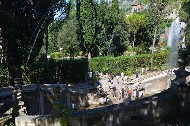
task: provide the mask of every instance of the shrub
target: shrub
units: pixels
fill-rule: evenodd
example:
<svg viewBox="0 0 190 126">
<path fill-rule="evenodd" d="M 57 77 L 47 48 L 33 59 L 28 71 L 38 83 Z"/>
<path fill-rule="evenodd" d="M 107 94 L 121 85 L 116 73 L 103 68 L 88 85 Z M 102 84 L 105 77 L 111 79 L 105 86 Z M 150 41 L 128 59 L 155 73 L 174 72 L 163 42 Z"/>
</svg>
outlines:
<svg viewBox="0 0 190 126">
<path fill-rule="evenodd" d="M 33 64 L 24 70 L 23 70 L 25 74 L 23 75 L 25 75 L 23 79 L 28 79 L 23 81 L 26 81 L 24 82 L 37 83 L 37 82 L 44 83 L 58 83 L 56 82 L 66 83 L 66 81 L 70 83 L 77 82 L 84 82 L 88 68 L 88 64 L 87 59 L 83 59 L 67 60 L 57 60 L 51 59 L 47 61 L 40 61 Z"/>
<path fill-rule="evenodd" d="M 168 51 L 161 51 L 163 52 L 158 52 L 152 55 L 150 54 L 145 54 L 130 56 L 111 57 L 99 57 L 91 58 L 89 62 L 89 67 L 91 71 L 99 71 L 104 72 L 104 74 L 107 71 L 113 75 L 117 75 L 123 72 L 128 75 L 132 75 L 137 68 L 140 68 L 148 66 L 149 67 L 151 63 L 150 59 L 153 58 L 154 67 L 158 70 L 160 70 L 162 65 L 166 64 L 168 62 L 167 60 L 168 55 Z M 105 67 L 106 69 L 106 71 L 105 71 Z"/>
<path fill-rule="evenodd" d="M 0 87 L 7 86 L 9 86 L 9 75 L 7 66 L 3 65 L 1 65 L 0 68 Z"/>
<path fill-rule="evenodd" d="M 55 53 L 51 53 L 50 56 L 51 58 L 56 59 L 62 59 L 63 55 L 63 53 L 61 52 L 53 52 Z"/>
</svg>

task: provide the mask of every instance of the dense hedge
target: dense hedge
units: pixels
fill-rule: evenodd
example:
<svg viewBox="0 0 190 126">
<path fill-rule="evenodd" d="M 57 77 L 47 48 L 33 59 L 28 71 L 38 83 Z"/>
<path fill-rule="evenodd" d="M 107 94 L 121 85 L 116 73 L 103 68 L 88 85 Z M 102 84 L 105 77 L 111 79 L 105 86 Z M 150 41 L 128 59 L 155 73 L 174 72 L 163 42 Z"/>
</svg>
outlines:
<svg viewBox="0 0 190 126">
<path fill-rule="evenodd" d="M 67 80 L 70 84 L 70 82 L 82 82 L 86 79 L 85 78 L 88 68 L 88 63 L 87 59 L 68 60 L 54 60 L 52 59 L 48 61 L 38 62 L 26 68 L 23 68 L 23 78 L 26 84 L 27 83 L 55 83 L 59 82 L 60 83 L 65 83 Z"/>
<path fill-rule="evenodd" d="M 66 81 L 71 82 L 84 82 L 86 78 L 86 74 L 88 70 L 93 71 L 109 72 L 112 75 L 117 75 L 122 72 L 126 73 L 125 74 L 125 75 L 129 75 L 134 74 L 135 70 L 138 69 L 140 70 L 142 67 L 146 67 L 150 68 L 151 60 L 151 55 L 149 54 L 144 54 L 140 55 L 129 56 L 111 57 L 100 57 L 92 58 L 88 61 L 87 59 L 63 60 L 55 60 L 51 59 L 47 61 L 41 61 L 37 62 L 34 64 L 27 67 L 23 67 L 23 77 L 24 83 L 58 83 L 56 82 L 65 83 Z M 162 52 L 156 53 L 152 56 L 154 69 L 158 70 L 162 68 L 163 65 L 167 65 L 168 59 L 168 54 L 167 50 Z M 0 73 L 1 71 L 0 80 L 0 86 L 3 86 L 8 84 L 8 71 L 6 66 L 0 66 Z"/>
<path fill-rule="evenodd" d="M 126 73 L 124 74 L 126 75 L 130 75 L 135 73 L 133 72 L 137 69 L 148 67 L 150 68 L 151 62 L 151 56 L 153 60 L 154 71 L 155 69 L 157 70 L 161 69 L 164 64 L 165 66 L 168 61 L 168 51 L 161 51 L 163 52 L 158 52 L 152 55 L 150 54 L 146 54 L 130 56 L 111 57 L 101 57 L 91 58 L 89 62 L 89 67 L 91 71 L 97 71 L 108 72 L 113 75 L 117 75 L 122 72 Z"/>
</svg>

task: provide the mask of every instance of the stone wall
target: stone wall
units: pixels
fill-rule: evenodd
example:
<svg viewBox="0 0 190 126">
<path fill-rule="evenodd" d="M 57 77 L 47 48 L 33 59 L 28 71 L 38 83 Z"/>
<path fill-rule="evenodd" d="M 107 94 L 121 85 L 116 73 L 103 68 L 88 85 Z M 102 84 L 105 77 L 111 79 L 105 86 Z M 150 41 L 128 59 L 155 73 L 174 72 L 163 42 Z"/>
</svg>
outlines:
<svg viewBox="0 0 190 126">
<path fill-rule="evenodd" d="M 64 91 L 65 89 L 64 85 L 60 84 L 50 84 L 52 85 L 45 84 L 40 86 L 41 89 L 39 90 L 36 84 L 32 84 L 28 85 L 24 85 L 23 88 L 23 96 L 27 114 L 32 115 L 37 115 L 41 114 L 44 115 L 51 114 L 53 109 L 53 105 L 52 102 L 57 99 L 61 102 L 64 103 L 65 101 Z M 85 89 L 79 88 L 80 89 L 76 90 L 78 88 L 71 88 L 71 95 L 72 99 L 74 99 L 76 104 L 79 106 L 83 106 L 91 104 L 99 104 L 99 103 L 96 97 L 97 96 L 92 93 L 89 92 L 94 92 L 83 88 Z M 147 83 L 141 83 L 145 86 L 143 86 L 145 89 L 145 95 L 154 94 L 159 92 L 163 90 L 166 86 L 168 82 L 168 78 L 169 77 L 165 76 L 160 79 L 161 78 L 151 79 L 152 80 L 145 82 Z M 0 92 L 0 96 L 2 95 L 3 98 L 5 98 L 5 96 L 11 96 L 12 94 L 12 88 L 8 88 L 10 89 L 4 89 L 1 91 Z M 54 94 L 53 93 L 56 89 L 58 93 Z M 149 90 L 151 89 L 156 89 L 154 90 Z"/>
<path fill-rule="evenodd" d="M 156 94 L 161 92 L 162 91 L 167 89 L 168 88 L 168 84 L 171 82 L 169 82 L 170 80 L 169 76 L 165 76 L 165 77 L 155 79 L 150 81 L 143 84 L 145 86 L 143 86 L 145 90 L 144 94 L 148 96 L 152 94 Z"/>
<path fill-rule="evenodd" d="M 94 126 L 92 125 L 101 126 L 124 126 L 129 125 L 129 126 L 133 125 L 134 126 L 153 125 L 157 123 L 159 123 L 160 120 L 168 118 L 172 115 L 176 113 L 177 109 L 177 98 L 176 100 L 177 95 L 173 92 L 168 90 L 161 93 L 148 98 L 145 98 L 140 100 L 132 101 L 126 105 L 124 104 L 113 105 L 101 108 L 99 108 L 91 110 L 86 110 L 73 113 L 73 117 L 71 118 L 69 123 L 73 126 Z"/>
<path fill-rule="evenodd" d="M 77 111 L 72 113 L 71 117 L 69 119 L 69 124 L 73 126 L 125 126 L 127 125 L 132 126 L 130 125 L 137 126 L 157 126 L 160 121 L 166 120 L 176 116 L 179 115 L 190 113 L 189 107 L 190 99 L 189 100 L 190 95 L 189 92 L 190 92 L 189 88 L 184 87 L 179 89 L 182 89 L 180 90 L 169 89 L 150 97 L 147 97 L 133 101 L 129 102 L 126 104 L 120 103 L 122 104 L 117 104 L 104 107 L 86 110 Z M 60 126 L 59 121 L 59 120 L 49 118 L 51 117 L 38 116 L 34 116 L 30 115 L 32 116 L 20 116 L 16 118 L 16 126 L 39 126 L 43 125 L 50 126 L 57 125 L 55 126 Z M 124 103 L 126 99 L 124 99 Z"/>
<path fill-rule="evenodd" d="M 18 126 L 61 126 L 60 123 L 59 119 L 53 119 L 48 116 L 44 116 L 40 115 L 31 116 L 25 115 L 27 116 L 20 116 L 15 118 L 15 125 Z"/>
<path fill-rule="evenodd" d="M 161 79 L 154 79 L 143 84 L 145 87 L 145 91 L 151 91 L 148 89 L 157 89 L 162 92 L 153 96 L 129 102 L 126 104 L 123 103 L 104 107 L 80 111 L 72 113 L 72 118 L 69 119 L 69 124 L 73 126 L 94 126 L 92 125 L 101 126 L 118 126 L 133 125 L 137 126 L 142 125 L 151 125 L 159 122 L 162 118 L 166 118 L 173 114 L 175 114 L 177 110 L 177 93 L 169 90 L 163 91 L 168 84 L 168 76 L 166 76 Z M 17 118 L 17 126 L 27 126 L 31 119 L 31 126 L 37 126 L 39 120 L 41 120 L 40 123 L 43 124 L 49 120 L 52 122 L 52 120 L 40 116 L 36 117 L 31 115 L 39 115 L 39 95 L 36 85 L 32 85 L 34 86 L 34 91 L 33 88 L 28 86 L 24 88 L 24 93 L 25 103 L 28 113 L 32 116 L 22 116 Z M 55 86 L 51 87 L 52 86 L 46 86 L 48 87 L 42 88 L 44 93 L 43 104 L 44 108 L 43 114 L 47 115 L 52 113 L 53 108 L 51 100 L 55 100 L 52 95 L 53 89 L 59 89 Z M 78 97 L 76 98 L 84 97 L 84 99 L 88 99 L 88 95 L 80 94 L 75 92 L 74 94 Z M 60 101 L 65 99 L 62 92 L 59 98 Z M 46 126 L 51 126 L 51 123 L 47 123 Z M 127 99 L 123 99 L 125 103 L 127 102 Z M 55 125 L 59 126 L 58 124 Z M 61 89 L 61 87 L 58 88 Z M 153 91 L 156 92 L 158 91 Z"/>
<path fill-rule="evenodd" d="M 178 104 L 177 93 L 173 91 L 169 90 L 167 90 L 153 96 L 145 98 L 130 102 L 126 105 L 122 103 L 108 106 L 100 108 L 85 110 L 77 111 L 72 113 L 71 118 L 69 118 L 69 124 L 73 126 L 127 126 L 125 125 L 133 126 L 139 126 L 148 125 L 152 126 L 155 125 L 160 122 L 160 120 L 166 119 L 171 117 L 171 115 L 175 115 L 178 109 Z M 39 126 L 43 125 L 48 126 L 60 126 L 59 121 L 60 120 L 54 120 L 48 117 L 40 116 L 20 116 L 15 119 L 16 123 L 16 126 L 30 126 Z"/>
</svg>

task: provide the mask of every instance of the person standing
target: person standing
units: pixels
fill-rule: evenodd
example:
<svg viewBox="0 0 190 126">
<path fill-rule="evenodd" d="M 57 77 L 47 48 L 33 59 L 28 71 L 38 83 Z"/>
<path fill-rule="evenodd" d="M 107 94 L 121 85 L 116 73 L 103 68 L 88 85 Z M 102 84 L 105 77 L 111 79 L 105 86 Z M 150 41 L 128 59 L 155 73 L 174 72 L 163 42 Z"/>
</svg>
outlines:
<svg viewBox="0 0 190 126">
<path fill-rule="evenodd" d="M 136 78 L 140 77 L 139 76 L 139 74 L 137 68 L 135 72 Z"/>
<path fill-rule="evenodd" d="M 146 68 L 145 66 L 145 72 L 147 75 L 148 69 L 148 64 L 145 64 Z"/>
<path fill-rule="evenodd" d="M 141 69 L 142 75 L 144 75 L 145 69 L 146 68 L 143 68 Z"/>
<path fill-rule="evenodd" d="M 122 90 L 120 88 L 119 93 L 119 101 L 122 97 Z"/>
<path fill-rule="evenodd" d="M 127 83 L 128 76 L 124 76 L 124 85 L 128 84 Z"/>
<path fill-rule="evenodd" d="M 132 101 L 131 100 L 132 91 L 128 89 L 127 91 L 128 97 L 128 101 Z"/>
<path fill-rule="evenodd" d="M 122 71 L 121 75 L 122 81 L 124 85 L 124 73 Z"/>
<path fill-rule="evenodd" d="M 119 76 L 118 75 L 116 76 L 117 82 L 119 85 Z"/>
<path fill-rule="evenodd" d="M 108 77 L 108 86 L 110 90 L 111 88 L 111 77 Z"/>
<path fill-rule="evenodd" d="M 113 97 L 116 97 L 116 87 L 114 85 L 112 89 L 113 91 Z"/>
<path fill-rule="evenodd" d="M 129 96 L 128 95 L 127 92 L 128 88 L 126 85 L 124 88 L 125 97 Z"/>
<path fill-rule="evenodd" d="M 71 106 L 72 104 L 72 109 L 76 111 L 77 109 L 77 107 L 75 103 L 73 101 L 72 103 Z"/>
<path fill-rule="evenodd" d="M 136 89 L 136 98 L 139 99 L 139 91 L 140 90 Z"/>
<path fill-rule="evenodd" d="M 140 97 L 140 98 L 144 98 L 144 94 L 142 93 Z"/>
<path fill-rule="evenodd" d="M 124 99 L 125 92 L 123 87 L 121 90 L 122 99 L 123 97 Z"/>
</svg>

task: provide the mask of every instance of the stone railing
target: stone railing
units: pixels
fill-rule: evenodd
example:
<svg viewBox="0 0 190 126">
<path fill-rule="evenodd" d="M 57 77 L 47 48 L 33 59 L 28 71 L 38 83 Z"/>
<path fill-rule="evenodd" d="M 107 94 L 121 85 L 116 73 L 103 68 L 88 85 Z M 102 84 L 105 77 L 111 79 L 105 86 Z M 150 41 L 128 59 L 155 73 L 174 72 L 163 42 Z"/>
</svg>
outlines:
<svg viewBox="0 0 190 126">
<path fill-rule="evenodd" d="M 105 107 L 86 110 L 77 111 L 72 113 L 71 117 L 67 120 L 69 120 L 69 124 L 73 126 L 91 126 L 95 125 L 100 126 L 123 125 L 127 124 L 128 125 L 136 125 L 134 126 L 150 124 L 148 125 L 159 123 L 160 120 L 168 118 L 177 111 L 177 104 L 176 93 L 172 91 L 168 90 L 160 93 L 151 97 L 144 98 L 139 100 L 132 101 L 130 102 L 126 105 L 124 103 L 107 106 Z M 38 116 L 32 116 L 26 115 L 28 116 L 20 116 L 15 119 L 16 123 L 16 126 L 27 126 L 24 124 L 30 124 L 30 126 L 36 126 L 40 124 L 42 124 L 48 126 L 54 126 L 52 125 L 60 126 L 59 120 L 55 120 L 48 118 L 50 117 Z"/>
<path fill-rule="evenodd" d="M 151 97 L 149 97 L 142 99 L 129 102 L 126 106 L 124 103 L 123 103 L 116 105 L 111 105 L 106 107 L 98 108 L 90 110 L 85 110 L 73 113 L 73 115 L 71 119 L 70 120 L 70 124 L 74 126 L 90 126 L 94 125 L 103 126 L 117 125 L 121 125 L 121 126 L 126 124 L 129 125 L 136 125 L 134 126 L 143 125 L 147 125 L 159 123 L 160 119 L 168 118 L 177 111 L 177 103 L 176 94 L 172 91 L 168 90 L 160 93 Z"/>
</svg>

